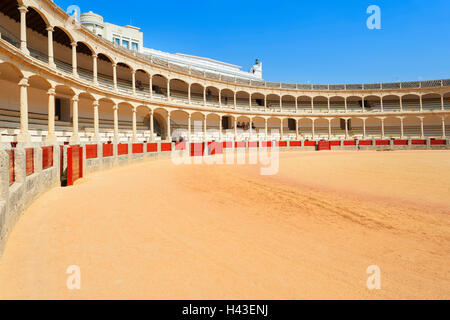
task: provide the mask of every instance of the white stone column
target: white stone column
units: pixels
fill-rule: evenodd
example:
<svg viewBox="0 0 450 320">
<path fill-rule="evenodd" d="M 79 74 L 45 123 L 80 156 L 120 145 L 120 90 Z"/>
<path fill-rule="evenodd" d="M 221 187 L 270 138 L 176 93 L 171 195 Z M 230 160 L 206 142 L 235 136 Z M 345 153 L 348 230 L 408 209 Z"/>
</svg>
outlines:
<svg viewBox="0 0 450 320">
<path fill-rule="evenodd" d="M 441 94 L 441 110 L 444 111 L 445 110 L 444 105 L 444 94 Z"/>
<path fill-rule="evenodd" d="M 364 95 L 362 98 L 362 111 L 364 114 L 365 110 L 365 106 Z"/>
<path fill-rule="evenodd" d="M 344 107 L 346 113 L 348 111 L 347 102 L 347 98 L 346 96 L 344 102 Z"/>
<path fill-rule="evenodd" d="M 400 103 L 400 111 L 403 111 L 403 107 L 402 96 L 400 96 L 400 101 L 399 99 Z"/>
<path fill-rule="evenodd" d="M 204 117 L 203 132 L 203 139 L 205 143 L 207 141 L 206 137 L 207 127 L 207 116 L 205 113 Z"/>
<path fill-rule="evenodd" d="M 295 111 L 297 114 L 298 110 L 298 97 L 295 97 Z"/>
<path fill-rule="evenodd" d="M 404 138 L 404 117 L 399 117 L 401 126 L 400 130 L 401 128 L 401 138 Z"/>
<path fill-rule="evenodd" d="M 445 116 L 442 116 L 442 138 L 444 138 L 445 140 L 446 136 L 446 131 L 445 120 Z"/>
<path fill-rule="evenodd" d="M 23 6 L 19 6 L 18 11 L 19 9 L 20 15 L 20 43 L 21 41 L 20 47 L 22 52 L 28 55 L 30 53 L 27 47 L 27 33 L 26 18 L 26 14 L 28 11 L 27 7 Z"/>
<path fill-rule="evenodd" d="M 296 138 L 298 141 L 299 137 L 299 120 L 301 119 L 295 119 L 296 125 Z"/>
<path fill-rule="evenodd" d="M 220 115 L 219 120 L 219 141 L 222 141 L 222 123 L 223 117 L 224 116 Z"/>
<path fill-rule="evenodd" d="M 28 86 L 29 88 L 28 78 L 23 77 L 19 83 L 20 91 L 20 132 L 16 141 L 26 143 L 30 141 L 30 138 L 28 128 Z"/>
<path fill-rule="evenodd" d="M 420 112 L 424 111 L 423 110 L 423 99 L 422 95 L 419 96 L 420 108 Z"/>
<path fill-rule="evenodd" d="M 383 96 L 381 96 L 380 99 L 380 104 L 381 112 L 384 112 L 383 100 Z"/>
<path fill-rule="evenodd" d="M 267 141 L 268 138 L 268 120 L 269 119 L 265 118 L 265 137 Z"/>
<path fill-rule="evenodd" d="M 75 41 L 71 43 L 72 49 L 72 60 L 73 76 L 78 76 L 77 67 L 77 49 L 76 51 L 77 45 L 77 41 L 76 43 Z"/>
<path fill-rule="evenodd" d="M 72 135 L 70 139 L 71 142 L 75 143 L 79 142 L 79 138 L 78 129 L 79 129 L 78 122 L 78 104 L 79 100 L 78 96 L 75 95 L 72 99 L 72 123 L 73 125 L 72 132 L 73 130 Z"/>
<path fill-rule="evenodd" d="M 135 95 L 136 95 L 136 71 L 134 70 L 131 71 L 132 77 L 132 94 Z"/>
<path fill-rule="evenodd" d="M 280 96 L 280 111 L 281 113 L 283 109 L 282 102 L 282 96 Z"/>
<path fill-rule="evenodd" d="M 238 108 L 237 107 L 237 96 L 235 91 L 234 93 L 234 109 Z"/>
<path fill-rule="evenodd" d="M 312 114 L 314 111 L 314 99 L 315 98 L 311 97 L 311 110 Z"/>
<path fill-rule="evenodd" d="M 97 58 L 98 58 L 97 54 L 93 54 L 92 56 L 93 60 L 93 81 L 94 85 L 97 85 L 98 83 L 98 63 Z"/>
<path fill-rule="evenodd" d="M 188 84 L 188 104 L 191 104 L 191 84 Z"/>
<path fill-rule="evenodd" d="M 133 107 L 132 110 L 132 142 L 136 142 L 137 131 L 136 118 L 136 107 Z"/>
<path fill-rule="evenodd" d="M 348 129 L 348 118 L 343 119 L 345 120 L 345 137 L 347 140 L 349 136 L 348 132 L 349 134 Z"/>
<path fill-rule="evenodd" d="M 204 89 L 203 92 L 203 103 L 205 107 L 206 105 L 206 101 L 207 103 L 206 98 L 206 87 L 202 88 Z"/>
<path fill-rule="evenodd" d="M 54 29 L 52 26 L 48 26 L 46 29 L 48 34 L 48 62 L 50 67 L 52 68 L 56 68 L 56 66 L 54 60 L 54 55 L 53 36 Z"/>
<path fill-rule="evenodd" d="M 283 124 L 284 119 L 282 117 L 280 120 L 280 140 L 283 140 L 284 133 Z"/>
<path fill-rule="evenodd" d="M 361 118 L 363 121 L 363 139 L 367 138 L 366 137 L 366 122 L 367 118 Z"/>
<path fill-rule="evenodd" d="M 328 122 L 328 139 L 331 139 L 331 132 L 332 134 L 331 129 L 331 124 L 332 118 L 327 118 Z"/>
<path fill-rule="evenodd" d="M 149 91 L 150 99 L 154 98 L 153 97 L 153 90 L 152 79 L 152 75 L 150 75 L 149 78 Z"/>
<path fill-rule="evenodd" d="M 117 64 L 113 63 L 115 64 L 112 64 L 113 70 L 113 86 L 115 91 L 118 91 L 117 76 Z"/>
<path fill-rule="evenodd" d="M 54 143 L 55 141 L 56 143 L 55 126 L 55 95 L 56 93 L 54 88 L 50 88 L 47 93 L 49 98 L 48 103 L 48 133 L 46 137 L 46 141 Z"/>
<path fill-rule="evenodd" d="M 219 88 L 219 107 L 222 108 L 222 100 L 221 95 L 221 91 Z"/>
<path fill-rule="evenodd" d="M 268 96 L 264 95 L 264 105 L 265 111 L 268 111 L 267 101 L 267 97 Z"/>
<path fill-rule="evenodd" d="M 381 122 L 381 138 L 384 139 L 385 137 L 385 129 L 384 122 L 385 118 L 383 117 L 384 118 L 380 118 Z"/>
<path fill-rule="evenodd" d="M 171 119 L 170 115 L 170 111 L 168 111 L 167 126 L 167 139 L 165 139 L 171 142 L 172 141 L 171 136 L 171 125 L 170 123 Z"/>
<path fill-rule="evenodd" d="M 114 141 L 117 142 L 118 142 L 119 138 L 118 118 L 118 108 L 119 108 L 117 104 L 114 104 L 113 108 L 114 116 Z"/>
<path fill-rule="evenodd" d="M 252 139 L 253 129 L 253 118 L 251 117 L 249 117 L 249 137 L 250 141 Z"/>
<path fill-rule="evenodd" d="M 94 115 L 94 141 L 99 141 L 99 102 L 96 100 L 95 99 L 93 103 Z"/>
<path fill-rule="evenodd" d="M 331 111 L 330 99 L 328 96 L 327 101 L 328 113 L 332 112 Z"/>
<path fill-rule="evenodd" d="M 312 123 L 312 139 L 316 138 L 315 137 L 315 120 L 317 119 L 311 119 Z"/>
<path fill-rule="evenodd" d="M 150 110 L 150 137 L 151 141 L 154 141 L 154 115 L 153 110 Z"/>
<path fill-rule="evenodd" d="M 167 100 L 170 101 L 171 101 L 170 90 L 170 79 L 168 79 L 167 82 Z"/>
<path fill-rule="evenodd" d="M 188 114 L 188 141 L 192 140 L 191 139 L 191 114 Z"/>
<path fill-rule="evenodd" d="M 249 92 L 249 109 L 251 112 L 252 108 L 252 96 Z"/>
<path fill-rule="evenodd" d="M 423 140 L 424 136 L 424 117 L 417 117 L 420 119 L 421 125 L 420 123 L 421 133 L 421 137 Z"/>
</svg>

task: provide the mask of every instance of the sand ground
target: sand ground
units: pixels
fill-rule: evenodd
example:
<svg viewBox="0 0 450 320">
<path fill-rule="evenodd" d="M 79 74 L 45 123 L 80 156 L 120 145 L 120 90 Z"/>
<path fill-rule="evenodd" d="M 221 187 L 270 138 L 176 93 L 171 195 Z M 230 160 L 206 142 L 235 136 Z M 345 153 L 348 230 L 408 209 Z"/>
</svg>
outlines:
<svg viewBox="0 0 450 320">
<path fill-rule="evenodd" d="M 277 175 L 263 177 L 256 165 L 174 165 L 169 159 L 141 163 L 92 174 L 74 187 L 53 189 L 37 200 L 24 214 L 13 231 L 0 262 L 0 298 L 113 299 L 343 299 L 450 298 L 450 151 L 343 152 L 286 152 L 280 154 L 280 168 Z M 66 268 L 71 265 L 79 265 L 81 272 L 81 290 L 68 290 L 66 286 Z M 366 268 L 375 264 L 381 269 L 381 290 L 368 290 Z"/>
</svg>

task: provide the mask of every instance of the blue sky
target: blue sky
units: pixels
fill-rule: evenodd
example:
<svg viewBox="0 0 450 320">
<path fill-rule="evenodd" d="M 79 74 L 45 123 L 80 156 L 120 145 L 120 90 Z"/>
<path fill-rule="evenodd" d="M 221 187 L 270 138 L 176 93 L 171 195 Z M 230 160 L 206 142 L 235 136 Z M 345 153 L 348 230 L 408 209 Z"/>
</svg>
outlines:
<svg viewBox="0 0 450 320">
<path fill-rule="evenodd" d="M 159 1 L 55 0 L 64 10 L 70 5 L 78 5 L 83 12 L 93 11 L 102 15 L 107 22 L 122 25 L 131 24 L 142 28 L 145 46 L 173 53 L 177 52 L 207 57 L 239 65 L 248 70 L 256 57 L 263 61 L 264 80 L 268 81 L 306 83 L 364 83 L 420 80 L 450 78 L 450 0 L 384 0 L 380 1 L 352 0 L 329 1 L 299 0 L 295 1 L 235 0 Z M 365 12 L 369 5 L 378 5 L 381 9 L 382 30 L 369 30 L 365 24 L 369 15 Z"/>
</svg>

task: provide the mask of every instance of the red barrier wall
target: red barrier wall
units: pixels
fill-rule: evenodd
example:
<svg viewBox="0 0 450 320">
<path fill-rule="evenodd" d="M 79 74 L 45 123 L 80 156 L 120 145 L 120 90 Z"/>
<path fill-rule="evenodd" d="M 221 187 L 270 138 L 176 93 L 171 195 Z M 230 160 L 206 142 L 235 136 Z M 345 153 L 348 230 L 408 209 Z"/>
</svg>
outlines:
<svg viewBox="0 0 450 320">
<path fill-rule="evenodd" d="M 372 146 L 372 140 L 359 140 L 359 145 L 362 146 Z"/>
<path fill-rule="evenodd" d="M 113 156 L 113 144 L 103 144 L 103 157 L 106 157 Z"/>
<path fill-rule="evenodd" d="M 32 175 L 34 172 L 34 149 L 32 148 L 27 148 L 29 149 L 25 149 L 26 155 L 26 176 Z"/>
<path fill-rule="evenodd" d="M 331 150 L 331 145 L 329 141 L 319 141 L 318 144 L 318 151 L 329 150 Z"/>
<path fill-rule="evenodd" d="M 233 147 L 233 143 L 230 141 L 226 141 L 228 142 L 223 142 L 223 147 L 224 149 L 231 148 Z"/>
<path fill-rule="evenodd" d="M 276 141 L 276 146 L 279 147 L 287 147 L 287 141 Z"/>
<path fill-rule="evenodd" d="M 341 145 L 340 141 L 330 141 L 330 146 L 340 146 Z"/>
<path fill-rule="evenodd" d="M 426 140 L 412 140 L 411 143 L 413 145 L 426 145 Z"/>
<path fill-rule="evenodd" d="M 118 153 L 119 157 L 120 155 L 124 155 L 128 154 L 128 144 L 118 144 Z"/>
<path fill-rule="evenodd" d="M 147 152 L 157 152 L 157 143 L 148 143 L 147 146 Z"/>
<path fill-rule="evenodd" d="M 140 154 L 144 152 L 143 150 L 144 148 L 143 149 L 143 144 L 141 143 L 137 144 L 133 144 L 132 147 L 132 153 L 135 154 Z"/>
<path fill-rule="evenodd" d="M 430 140 L 430 145 L 446 145 L 446 140 L 439 140 L 434 139 Z"/>
<path fill-rule="evenodd" d="M 376 140 L 376 145 L 379 146 L 386 146 L 390 145 L 390 141 L 388 140 Z"/>
<path fill-rule="evenodd" d="M 408 145 L 408 140 L 394 140 L 394 145 L 401 145 L 403 146 Z"/>
<path fill-rule="evenodd" d="M 12 185 L 15 181 L 15 167 L 14 150 L 7 150 L 7 152 L 9 156 L 9 185 Z"/>
<path fill-rule="evenodd" d="M 178 142 L 180 143 L 175 143 L 175 150 L 180 151 L 185 150 L 186 148 L 185 142 Z"/>
<path fill-rule="evenodd" d="M 164 152 L 170 151 L 172 150 L 172 146 L 171 143 L 161 143 L 161 151 Z"/>
<path fill-rule="evenodd" d="M 301 142 L 299 141 L 290 141 L 289 145 L 291 146 L 289 147 L 301 147 Z"/>
<path fill-rule="evenodd" d="M 356 144 L 357 143 L 353 140 L 347 140 L 345 141 L 344 142 L 344 146 L 355 146 Z"/>
<path fill-rule="evenodd" d="M 190 148 L 190 155 L 193 156 L 203 156 L 204 152 L 204 143 L 191 143 Z"/>
<path fill-rule="evenodd" d="M 261 141 L 261 147 L 270 148 L 272 147 L 272 142 L 270 141 Z"/>
<path fill-rule="evenodd" d="M 248 143 L 248 147 L 251 148 L 258 148 L 259 146 L 259 142 L 257 141 L 249 141 Z"/>
<path fill-rule="evenodd" d="M 47 146 L 49 147 L 42 147 L 42 161 L 43 167 L 42 165 L 43 170 L 49 168 L 53 166 L 53 147 L 51 146 Z"/>
<path fill-rule="evenodd" d="M 67 149 L 67 185 L 70 186 L 78 179 L 83 177 L 83 148 L 79 146 L 72 146 Z"/>
<path fill-rule="evenodd" d="M 304 141 L 304 146 L 307 147 L 315 147 L 316 145 L 316 141 Z"/>
<path fill-rule="evenodd" d="M 235 148 L 245 148 L 245 142 L 243 141 L 236 141 L 235 144 Z"/>
<path fill-rule="evenodd" d="M 93 159 L 98 157 L 97 150 L 97 145 L 87 145 L 85 146 L 86 152 L 86 159 Z"/>
<path fill-rule="evenodd" d="M 211 155 L 222 154 L 223 154 L 223 143 L 217 142 L 210 142 L 209 144 L 208 142 L 209 148 L 209 152 Z"/>
</svg>

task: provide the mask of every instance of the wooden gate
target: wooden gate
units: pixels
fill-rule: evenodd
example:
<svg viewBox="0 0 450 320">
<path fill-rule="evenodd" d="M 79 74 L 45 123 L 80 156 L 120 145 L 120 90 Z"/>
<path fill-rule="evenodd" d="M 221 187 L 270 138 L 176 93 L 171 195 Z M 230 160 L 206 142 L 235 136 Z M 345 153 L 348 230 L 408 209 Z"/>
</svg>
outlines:
<svg viewBox="0 0 450 320">
<path fill-rule="evenodd" d="M 324 140 L 320 141 L 319 140 L 317 149 L 318 151 L 327 150 L 331 150 L 331 146 L 329 141 L 322 141 Z"/>
<path fill-rule="evenodd" d="M 83 177 L 83 148 L 79 146 L 70 146 L 67 151 L 67 186 L 72 186 L 75 181 Z"/>
</svg>

